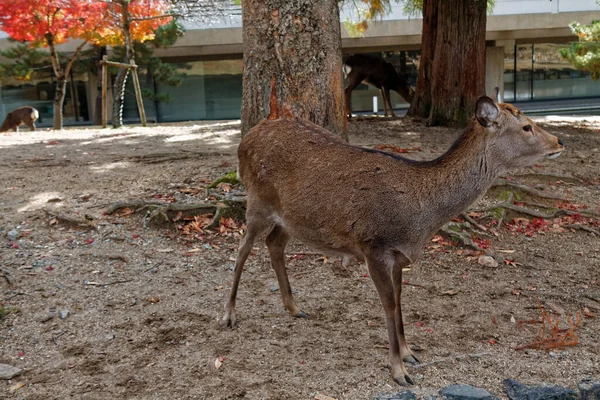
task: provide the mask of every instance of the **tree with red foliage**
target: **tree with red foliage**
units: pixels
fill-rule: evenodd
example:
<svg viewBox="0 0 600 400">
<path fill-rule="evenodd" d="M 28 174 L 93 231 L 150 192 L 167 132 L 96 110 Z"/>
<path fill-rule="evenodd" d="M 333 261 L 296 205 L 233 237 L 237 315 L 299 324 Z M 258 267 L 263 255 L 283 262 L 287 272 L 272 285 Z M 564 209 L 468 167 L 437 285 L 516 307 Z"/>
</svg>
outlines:
<svg viewBox="0 0 600 400">
<path fill-rule="evenodd" d="M 34 0 L 22 1 L 0 0 L 0 28 L 6 32 L 11 38 L 23 42 L 27 42 L 33 47 L 48 47 L 56 81 L 56 94 L 53 102 L 54 110 L 54 118 L 53 125 L 54 129 L 61 129 L 63 119 L 62 110 L 66 92 L 67 78 L 74 62 L 85 45 L 99 38 L 102 32 L 95 29 L 100 26 L 104 13 L 105 4 L 99 2 L 74 0 Z M 64 66 L 60 64 L 56 45 L 67 42 L 72 39 L 82 40 Z"/>
<path fill-rule="evenodd" d="M 132 48 L 132 41 L 136 40 L 142 42 L 153 38 L 155 29 L 169 22 L 172 17 L 166 15 L 170 8 L 170 3 L 166 0 L 106 0 L 102 1 L 86 0 L 34 0 L 22 1 L 0 0 L 0 27 L 13 39 L 30 44 L 33 47 L 47 47 L 50 51 L 50 56 L 57 84 L 54 102 L 54 129 L 61 129 L 63 122 L 62 110 L 66 92 L 67 78 L 74 62 L 87 44 L 106 45 L 125 45 L 126 49 Z M 64 67 L 60 62 L 56 46 L 71 40 L 80 41 Z M 129 62 L 133 57 L 126 57 L 125 62 Z M 123 75 L 123 88 L 125 79 Z"/>
</svg>

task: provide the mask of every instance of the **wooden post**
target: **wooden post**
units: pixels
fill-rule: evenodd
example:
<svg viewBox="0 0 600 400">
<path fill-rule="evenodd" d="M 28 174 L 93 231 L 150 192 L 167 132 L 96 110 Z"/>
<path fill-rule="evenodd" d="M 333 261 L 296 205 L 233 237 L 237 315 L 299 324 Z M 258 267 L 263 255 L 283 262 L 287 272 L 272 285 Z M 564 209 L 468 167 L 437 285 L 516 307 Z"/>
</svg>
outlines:
<svg viewBox="0 0 600 400">
<path fill-rule="evenodd" d="M 104 55 L 102 62 L 102 101 L 102 128 L 107 128 L 107 92 L 108 76 L 107 55 Z"/>
<path fill-rule="evenodd" d="M 131 60 L 131 71 L 133 76 L 133 80 L 135 91 L 136 98 L 141 121 L 143 127 L 147 127 L 145 112 L 142 99 L 141 90 L 137 73 L 137 66 L 134 60 Z"/>
</svg>

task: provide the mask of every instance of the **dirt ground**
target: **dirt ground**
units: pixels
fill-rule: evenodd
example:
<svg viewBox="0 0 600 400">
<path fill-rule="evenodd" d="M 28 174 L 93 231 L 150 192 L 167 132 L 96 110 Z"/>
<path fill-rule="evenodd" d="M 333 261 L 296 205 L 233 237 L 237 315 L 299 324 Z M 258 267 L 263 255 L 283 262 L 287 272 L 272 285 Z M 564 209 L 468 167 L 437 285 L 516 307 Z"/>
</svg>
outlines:
<svg viewBox="0 0 600 400">
<path fill-rule="evenodd" d="M 195 202 L 204 200 L 206 184 L 235 168 L 240 121 L 224 121 L 110 129 L 73 129 L 15 133 L 0 136 L 0 315 L 0 362 L 24 369 L 24 373 L 11 381 L 0 381 L 0 398 L 35 399 L 311 399 L 318 393 L 338 399 L 373 399 L 377 394 L 401 391 L 391 378 L 387 366 L 387 336 L 383 311 L 365 266 L 355 261 L 345 269 L 337 258 L 324 258 L 294 241 L 288 246 L 289 274 L 297 302 L 310 318 L 294 319 L 284 311 L 264 243 L 257 246 L 246 265 L 237 302 L 238 328 L 226 331 L 218 324 L 231 283 L 233 263 L 243 226 L 239 224 L 217 231 L 192 231 L 188 236 L 178 229 L 184 222 L 144 226 L 145 212 L 105 214 L 110 205 L 120 200 Z M 405 275 L 403 302 L 407 338 L 424 365 L 407 368 L 416 383 L 411 389 L 420 396 L 436 393 L 443 386 L 460 382 L 483 387 L 504 398 L 502 380 L 511 377 L 527 384 L 545 382 L 575 388 L 583 378 L 600 379 L 600 239 L 591 230 L 600 230 L 599 218 L 585 218 L 585 211 L 600 213 L 600 118 L 536 118 L 549 131 L 561 137 L 568 149 L 562 156 L 510 175 L 512 180 L 567 199 L 562 201 L 523 196 L 514 200 L 533 210 L 537 202 L 583 213 L 544 220 L 514 213 L 505 216 L 501 225 L 477 211 L 500 201 L 510 188 L 497 188 L 473 207 L 472 216 L 492 234 L 478 241 L 496 253 L 500 263 L 497 267 L 478 265 L 478 252 L 451 244 L 448 239 L 437 237 Z M 429 160 L 446 150 L 460 131 L 454 129 L 430 128 L 409 119 L 361 119 L 348 124 L 352 143 L 371 146 L 386 144 L 412 150 L 406 157 Z M 579 344 L 563 349 L 516 349 L 533 343 L 541 325 L 522 321 L 541 319 L 540 303 L 563 328 L 569 328 L 568 314 L 582 317 L 574 332 Z M 96 229 L 70 225 L 56 215 L 86 221 Z"/>
</svg>

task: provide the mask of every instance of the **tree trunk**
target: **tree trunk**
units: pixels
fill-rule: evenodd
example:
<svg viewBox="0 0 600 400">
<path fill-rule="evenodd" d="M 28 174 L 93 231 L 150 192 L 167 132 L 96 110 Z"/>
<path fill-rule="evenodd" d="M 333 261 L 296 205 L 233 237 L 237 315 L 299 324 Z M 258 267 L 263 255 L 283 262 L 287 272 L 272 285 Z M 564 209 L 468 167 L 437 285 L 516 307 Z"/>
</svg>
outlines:
<svg viewBox="0 0 600 400">
<path fill-rule="evenodd" d="M 57 77 L 56 85 L 56 89 L 55 96 L 53 102 L 53 129 L 58 130 L 62 129 L 63 125 L 63 106 L 66 95 L 66 89 L 67 79 L 65 75 L 61 75 Z"/>
<path fill-rule="evenodd" d="M 416 95 L 408 114 L 427 117 L 429 125 L 465 125 L 472 114 L 478 97 L 485 94 L 485 53 L 486 7 L 488 3 L 484 0 L 458 0 L 454 1 L 434 0 L 425 0 L 422 43 L 422 54 Z"/>
<path fill-rule="evenodd" d="M 242 135 L 274 111 L 280 116 L 291 115 L 311 121 L 347 139 L 345 123 L 339 14 L 337 0 L 314 1 L 310 0 L 299 0 L 291 2 L 284 0 L 270 0 L 266 1 L 242 0 L 244 63 L 242 112 Z M 272 80 L 275 88 L 277 105 L 270 103 Z"/>
<path fill-rule="evenodd" d="M 96 47 L 97 52 L 97 56 L 96 60 L 98 61 L 97 72 L 98 82 L 97 86 L 98 90 L 94 105 L 93 118 L 93 125 L 102 125 L 102 71 L 103 67 L 99 63 L 103 58 L 103 56 L 107 54 L 107 50 L 106 46 Z"/>
<path fill-rule="evenodd" d="M 431 108 L 431 92 L 430 90 L 432 78 L 432 67 L 437 36 L 438 0 L 424 0 L 423 7 L 423 15 L 422 36 L 420 60 L 416 90 L 408 111 L 409 115 L 428 118 Z"/>
<path fill-rule="evenodd" d="M 122 121 L 126 81 L 130 69 L 120 68 L 114 81 L 113 88 L 113 99 L 112 122 L 114 128 L 117 128 L 123 125 Z M 134 59 L 135 53 L 131 37 L 130 28 L 131 21 L 128 10 L 129 0 L 119 0 L 122 12 L 122 27 L 124 36 L 125 58 L 122 62 L 128 64 Z"/>
</svg>

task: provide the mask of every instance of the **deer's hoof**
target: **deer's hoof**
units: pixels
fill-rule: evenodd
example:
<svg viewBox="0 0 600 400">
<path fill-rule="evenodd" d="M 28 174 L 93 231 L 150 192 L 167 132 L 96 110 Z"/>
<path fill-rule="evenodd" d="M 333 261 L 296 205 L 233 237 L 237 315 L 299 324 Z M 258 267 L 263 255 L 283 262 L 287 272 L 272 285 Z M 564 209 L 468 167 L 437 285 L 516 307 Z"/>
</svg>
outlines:
<svg viewBox="0 0 600 400">
<path fill-rule="evenodd" d="M 420 360 L 412 354 L 408 354 L 410 355 L 406 355 L 403 357 L 403 361 L 414 365 L 420 363 Z"/>
<path fill-rule="evenodd" d="M 405 387 L 407 386 L 414 385 L 414 382 L 410 376 L 405 374 L 405 375 L 398 377 L 394 378 L 394 381 L 400 385 Z"/>
<path fill-rule="evenodd" d="M 302 318 L 307 319 L 308 317 L 309 316 L 305 313 L 301 311 L 293 315 L 296 318 Z"/>
<path fill-rule="evenodd" d="M 219 323 L 221 327 L 235 329 L 237 324 L 236 319 L 235 317 L 232 317 L 228 315 L 225 315 L 220 321 Z"/>
</svg>

